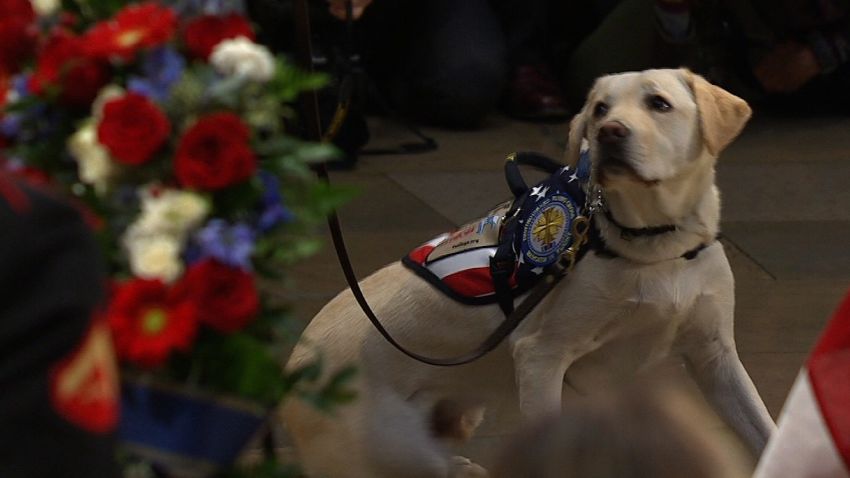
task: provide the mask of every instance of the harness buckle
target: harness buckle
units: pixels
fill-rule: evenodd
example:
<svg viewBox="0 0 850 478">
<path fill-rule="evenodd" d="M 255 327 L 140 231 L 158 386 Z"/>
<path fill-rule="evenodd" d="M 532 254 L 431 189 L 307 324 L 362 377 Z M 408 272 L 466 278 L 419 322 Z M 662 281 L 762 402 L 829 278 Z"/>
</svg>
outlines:
<svg viewBox="0 0 850 478">
<path fill-rule="evenodd" d="M 583 246 L 588 240 L 588 234 L 590 222 L 587 216 L 579 215 L 572 221 L 572 228 L 573 242 L 561 255 L 559 262 L 563 269 L 563 273 L 570 272 L 574 267 L 577 261 L 580 252 Z"/>
</svg>

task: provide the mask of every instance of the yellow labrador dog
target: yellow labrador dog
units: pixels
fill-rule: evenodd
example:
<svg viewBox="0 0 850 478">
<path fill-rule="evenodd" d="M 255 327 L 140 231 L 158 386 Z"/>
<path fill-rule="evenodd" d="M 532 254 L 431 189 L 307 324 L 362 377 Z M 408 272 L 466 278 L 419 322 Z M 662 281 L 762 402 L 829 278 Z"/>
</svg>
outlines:
<svg viewBox="0 0 850 478">
<path fill-rule="evenodd" d="M 446 399 L 478 397 L 492 415 L 518 406 L 523 416 L 533 418 L 559 410 L 566 391 L 583 393 L 654 365 L 671 356 L 683 359 L 708 400 L 757 455 L 761 451 L 775 426 L 737 355 L 733 333 L 734 283 L 722 245 L 717 240 L 720 206 L 714 167 L 719 153 L 739 134 L 752 112 L 745 102 L 686 70 L 653 70 L 606 76 L 597 80 L 584 107 L 572 122 L 567 161 L 576 164 L 582 139 L 589 143 L 593 179 L 600 185 L 609 214 L 596 214 L 595 225 L 606 246 L 606 254 L 588 253 L 497 350 L 478 362 L 453 368 L 432 367 L 407 358 L 383 340 L 368 321 L 348 290 L 339 294 L 312 319 L 287 366 L 295 369 L 321 351 L 328 373 L 349 363 L 359 366 L 357 401 L 328 416 L 294 399 L 284 404 L 283 413 L 307 471 L 314 476 L 343 477 L 440 477 L 487 476 L 482 468 L 461 457 L 452 457 L 436 435 L 432 419 Z M 415 351 L 432 356 L 451 356 L 474 349 L 505 317 L 497 305 L 467 306 L 452 300 L 397 262 L 367 277 L 361 284 L 375 311 L 398 340 Z M 482 420 L 479 408 L 457 416 L 458 427 L 467 431 Z"/>
</svg>

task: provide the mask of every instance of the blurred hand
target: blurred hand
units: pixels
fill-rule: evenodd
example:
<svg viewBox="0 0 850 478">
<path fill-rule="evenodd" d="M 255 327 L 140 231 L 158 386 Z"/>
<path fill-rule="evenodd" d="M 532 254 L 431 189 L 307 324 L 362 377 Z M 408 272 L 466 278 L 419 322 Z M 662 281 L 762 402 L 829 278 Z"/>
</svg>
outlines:
<svg viewBox="0 0 850 478">
<path fill-rule="evenodd" d="M 821 69 L 813 51 L 806 45 L 795 42 L 787 42 L 777 46 L 754 67 L 753 73 L 767 93 L 789 93 L 797 90 L 820 73 Z"/>
<path fill-rule="evenodd" d="M 329 12 L 338 19 L 342 20 L 346 20 L 346 5 L 349 0 L 328 0 L 329 8 Z M 371 4 L 373 0 L 351 0 L 352 6 L 352 17 L 355 21 L 360 18 L 367 6 Z"/>
</svg>

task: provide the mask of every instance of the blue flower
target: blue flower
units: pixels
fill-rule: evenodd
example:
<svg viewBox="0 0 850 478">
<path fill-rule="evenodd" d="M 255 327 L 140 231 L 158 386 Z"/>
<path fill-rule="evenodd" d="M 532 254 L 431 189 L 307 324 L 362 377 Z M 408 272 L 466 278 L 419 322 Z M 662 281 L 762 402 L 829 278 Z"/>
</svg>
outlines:
<svg viewBox="0 0 850 478">
<path fill-rule="evenodd" d="M 12 81 L 12 90 L 19 99 L 29 96 L 31 93 L 28 86 L 29 82 L 30 75 L 25 74 L 21 74 L 14 77 Z"/>
<path fill-rule="evenodd" d="M 255 243 L 255 233 L 251 227 L 242 223 L 231 225 L 222 219 L 211 219 L 206 226 L 195 233 L 194 240 L 196 249 L 193 253 L 198 255 L 197 259 L 212 257 L 223 263 L 248 270 L 252 270 L 251 258 Z"/>
<path fill-rule="evenodd" d="M 190 17 L 201 14 L 216 15 L 223 15 L 232 12 L 244 13 L 244 3 L 240 0 L 179 0 L 175 2 L 175 7 L 180 13 L 182 17 Z"/>
<path fill-rule="evenodd" d="M 17 138 L 21 133 L 22 122 L 44 112 L 44 108 L 42 104 L 41 107 L 35 106 L 31 107 L 26 111 L 14 113 L 7 113 L 0 118 L 0 135 L 9 138 Z M 11 82 L 10 95 L 12 103 L 22 100 L 31 94 L 28 85 L 29 75 L 22 74 L 14 76 Z"/>
<path fill-rule="evenodd" d="M 185 68 L 185 59 L 172 48 L 163 47 L 150 51 L 144 58 L 142 66 L 143 77 L 133 76 L 128 79 L 128 90 L 147 96 L 156 101 L 163 102 L 167 100 L 174 83 L 180 79 Z"/>
<path fill-rule="evenodd" d="M 0 135 L 1 135 L 7 138 L 15 138 L 19 135 L 21 126 L 21 116 L 18 114 L 11 113 L 13 114 L 7 114 L 0 118 Z"/>
<path fill-rule="evenodd" d="M 259 231 L 266 232 L 280 224 L 291 222 L 294 218 L 294 214 L 284 205 L 282 197 L 279 190 L 280 185 L 277 177 L 267 171 L 260 171 L 259 176 L 263 185 L 263 192 L 262 207 L 258 223 Z"/>
</svg>

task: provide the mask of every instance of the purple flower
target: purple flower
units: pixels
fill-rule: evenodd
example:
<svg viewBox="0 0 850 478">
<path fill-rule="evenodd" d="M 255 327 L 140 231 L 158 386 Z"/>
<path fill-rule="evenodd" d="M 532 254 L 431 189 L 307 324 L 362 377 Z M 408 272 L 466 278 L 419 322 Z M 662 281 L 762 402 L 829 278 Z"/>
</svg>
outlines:
<svg viewBox="0 0 850 478">
<path fill-rule="evenodd" d="M 174 83 L 180 79 L 185 68 L 185 59 L 173 49 L 168 47 L 162 47 L 151 51 L 147 54 L 142 64 L 143 77 L 133 76 L 128 79 L 128 90 L 147 96 L 156 101 L 163 102 L 167 100 Z"/>
<path fill-rule="evenodd" d="M 282 197 L 279 190 L 280 184 L 278 178 L 267 171 L 260 171 L 259 176 L 263 185 L 263 195 L 261 212 L 258 221 L 258 227 L 260 231 L 266 232 L 280 224 L 291 222 L 294 218 L 294 214 L 284 205 Z"/>
<path fill-rule="evenodd" d="M 254 248 L 255 234 L 251 227 L 245 224 L 239 223 L 231 225 L 222 219 L 212 219 L 193 236 L 196 247 L 197 259 L 212 257 L 223 263 L 248 270 L 252 270 L 251 258 Z"/>
</svg>

